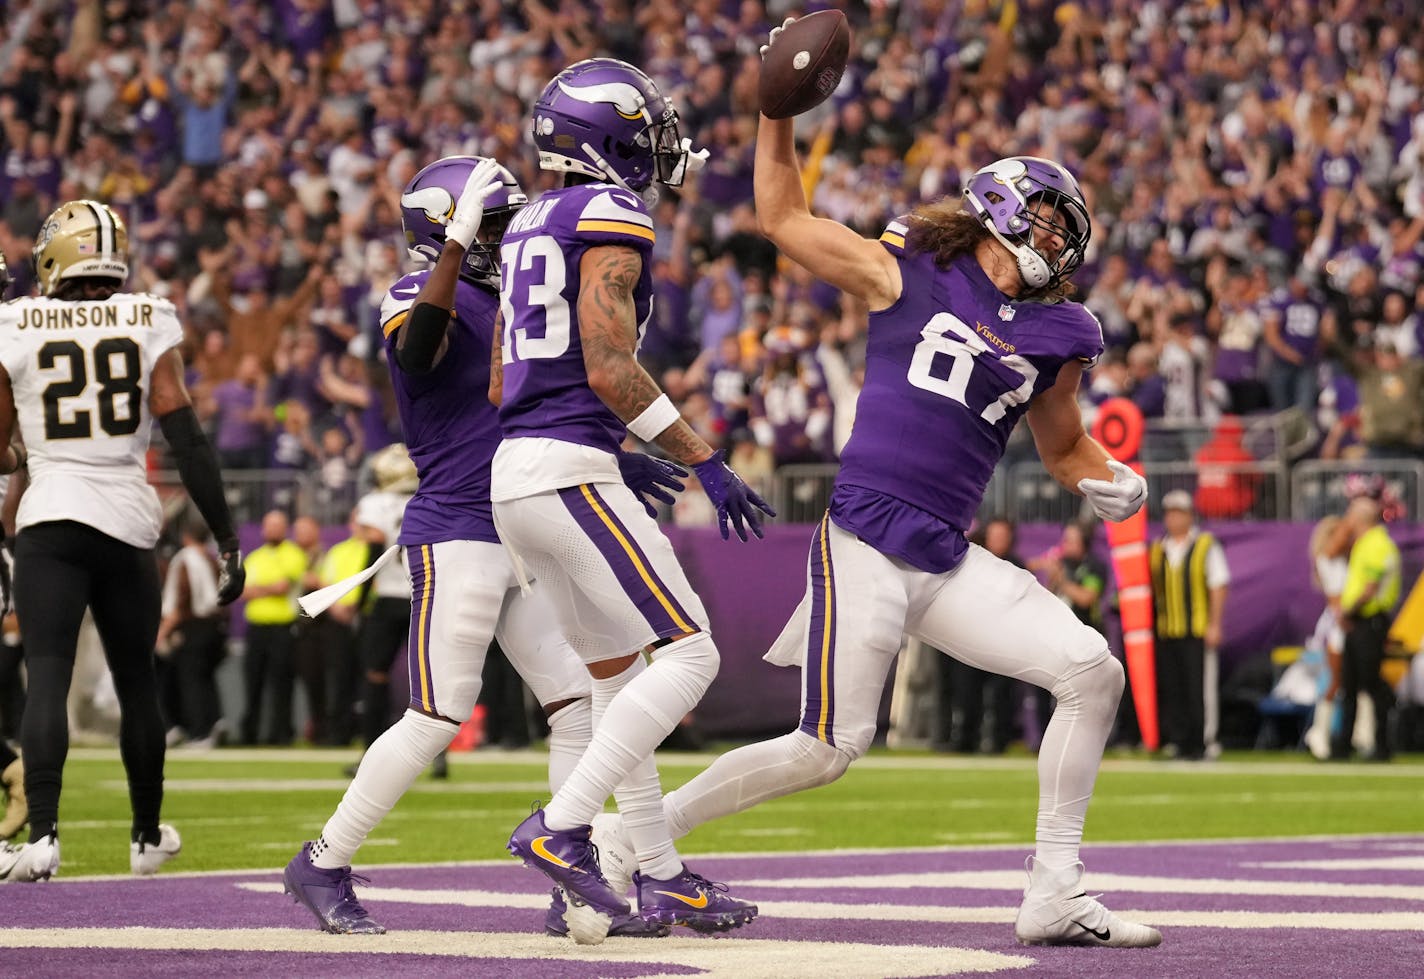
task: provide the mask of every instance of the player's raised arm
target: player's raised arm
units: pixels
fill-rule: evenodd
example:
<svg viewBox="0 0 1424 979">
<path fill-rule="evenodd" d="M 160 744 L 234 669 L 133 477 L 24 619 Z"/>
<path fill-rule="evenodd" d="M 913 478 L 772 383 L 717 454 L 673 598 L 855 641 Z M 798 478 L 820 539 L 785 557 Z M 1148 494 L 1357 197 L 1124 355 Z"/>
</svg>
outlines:
<svg viewBox="0 0 1424 979">
<path fill-rule="evenodd" d="M 894 258 L 875 240 L 864 238 L 853 230 L 833 220 L 813 216 L 807 205 L 794 145 L 792 120 L 760 118 L 755 158 L 754 191 L 759 230 L 787 256 L 819 278 L 866 302 L 872 312 L 893 305 L 901 291 L 900 270 Z"/>
<path fill-rule="evenodd" d="M 872 311 L 890 307 L 901 293 L 901 280 L 898 264 L 877 241 L 865 238 L 838 222 L 813 216 L 808 207 L 794 143 L 793 118 L 770 118 L 764 114 L 760 116 L 755 158 L 754 185 L 755 205 L 760 229 L 786 256 L 825 281 L 866 302 Z M 768 88 L 776 86 L 785 52 L 777 48 L 777 38 L 790 21 L 772 31 L 769 44 L 762 48 L 764 61 L 762 87 L 764 105 Z"/>
</svg>

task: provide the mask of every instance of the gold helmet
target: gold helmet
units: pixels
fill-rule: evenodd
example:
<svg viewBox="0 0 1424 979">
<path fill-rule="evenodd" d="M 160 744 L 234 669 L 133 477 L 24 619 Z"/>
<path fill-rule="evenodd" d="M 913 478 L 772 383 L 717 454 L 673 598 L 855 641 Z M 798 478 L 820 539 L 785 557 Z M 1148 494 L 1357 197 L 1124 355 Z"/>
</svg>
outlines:
<svg viewBox="0 0 1424 979">
<path fill-rule="evenodd" d="M 381 450 L 372 457 L 372 469 L 377 488 L 383 491 L 409 494 L 415 492 L 418 487 L 418 475 L 416 467 L 409 455 L 405 445 L 400 443 L 394 443 Z"/>
<path fill-rule="evenodd" d="M 107 204 L 89 200 L 78 200 L 62 204 L 46 219 L 36 241 L 33 254 L 36 273 L 42 294 L 49 296 L 55 293 L 63 280 L 81 277 L 97 277 L 125 281 L 128 276 L 128 237 L 124 223 Z"/>
</svg>

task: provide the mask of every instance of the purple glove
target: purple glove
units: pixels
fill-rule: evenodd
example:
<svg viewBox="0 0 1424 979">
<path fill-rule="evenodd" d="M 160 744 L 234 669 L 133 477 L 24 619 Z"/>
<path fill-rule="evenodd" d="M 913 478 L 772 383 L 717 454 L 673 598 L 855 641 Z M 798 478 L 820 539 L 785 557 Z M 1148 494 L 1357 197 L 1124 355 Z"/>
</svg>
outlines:
<svg viewBox="0 0 1424 979">
<path fill-rule="evenodd" d="M 758 539 L 763 537 L 759 510 L 769 516 L 776 516 L 775 511 L 731 469 L 725 464 L 723 451 L 719 450 L 702 463 L 695 464 L 693 468 L 707 496 L 717 508 L 719 529 L 724 540 L 729 539 L 728 519 L 743 542 L 748 540 L 744 522 Z"/>
<path fill-rule="evenodd" d="M 680 478 L 690 475 L 687 469 L 672 462 L 638 452 L 619 452 L 617 458 L 620 472 L 625 483 L 643 503 L 649 515 L 656 520 L 658 514 L 656 508 L 649 498 L 671 505 L 675 502 L 672 493 L 680 492 L 685 488 Z"/>
</svg>

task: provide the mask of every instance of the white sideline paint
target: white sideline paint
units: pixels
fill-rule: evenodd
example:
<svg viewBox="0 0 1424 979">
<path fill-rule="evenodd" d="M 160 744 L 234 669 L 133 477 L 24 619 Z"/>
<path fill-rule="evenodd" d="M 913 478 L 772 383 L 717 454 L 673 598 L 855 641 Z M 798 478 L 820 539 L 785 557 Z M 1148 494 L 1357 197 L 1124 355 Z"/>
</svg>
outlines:
<svg viewBox="0 0 1424 979">
<path fill-rule="evenodd" d="M 1238 879 L 1206 879 L 1131 875 L 1094 872 L 1090 870 L 1084 875 L 1084 884 L 1089 890 L 1115 893 L 1221 894 L 1272 896 L 1399 899 L 1424 902 L 1424 886 L 1313 881 L 1285 881 Z M 964 888 L 1022 892 L 1026 879 L 1023 870 L 908 873 L 812 877 L 783 877 L 736 880 L 739 890 L 750 891 L 756 888 L 816 888 L 827 889 Z"/>
<path fill-rule="evenodd" d="M 1147 910 L 1117 910 L 1121 917 L 1161 927 L 1205 927 L 1270 930 L 1291 928 L 1358 931 L 1424 931 L 1424 912 L 1315 912 Z M 769 918 L 813 920 L 874 920 L 952 924 L 1008 924 L 1014 921 L 1018 903 L 1016 899 L 1002 906 L 970 907 L 928 906 L 876 903 L 840 903 L 805 901 L 756 901 L 761 914 Z M 361 899 L 375 903 L 440 904 L 473 907 L 495 907 L 533 910 L 547 907 L 547 896 L 471 890 L 361 887 Z M 237 885 L 245 890 L 273 894 L 281 892 L 282 884 L 256 882 Z M 749 893 L 758 882 L 739 882 L 741 893 Z M 1177 883 L 1192 883 L 1184 879 L 1175 879 Z M 802 886 L 785 881 L 785 886 Z M 1270 893 L 1290 893 L 1281 889 Z"/>
<path fill-rule="evenodd" d="M 1424 855 L 1380 858 L 1342 858 L 1315 860 L 1260 862 L 1250 862 L 1242 865 L 1251 867 L 1285 869 L 1300 869 L 1326 871 L 1394 870 L 1401 871 L 1417 871 L 1424 870 Z"/>
<path fill-rule="evenodd" d="M 696 968 L 707 979 L 781 979 L 796 975 L 833 975 L 840 979 L 884 977 L 887 961 L 893 961 L 895 976 L 918 977 L 993 972 L 1035 965 L 1034 958 L 964 948 L 783 941 L 750 938 L 716 942 L 700 938 L 671 937 L 655 941 L 613 938 L 598 947 L 575 946 L 528 933 L 413 931 L 356 937 L 330 935 L 311 929 L 253 929 L 57 928 L 49 929 L 0 929 L 0 948 L 106 948 L 136 950 L 203 950 L 367 955 L 372 953 L 428 955 L 476 958 L 627 962 Z M 664 973 L 641 979 L 673 979 Z"/>
<path fill-rule="evenodd" d="M 544 781 L 416 782 L 405 794 L 438 794 L 477 795 L 495 793 L 548 794 L 548 783 Z M 262 793 L 322 791 L 344 791 L 351 785 L 351 778 L 264 780 L 260 782 Z M 254 779 L 186 779 L 164 778 L 165 790 L 171 792 L 194 791 L 225 791 L 248 792 L 253 791 Z M 124 780 L 100 781 L 99 787 L 108 791 L 127 792 L 128 784 Z M 72 825 L 66 821 L 65 827 Z"/>
</svg>

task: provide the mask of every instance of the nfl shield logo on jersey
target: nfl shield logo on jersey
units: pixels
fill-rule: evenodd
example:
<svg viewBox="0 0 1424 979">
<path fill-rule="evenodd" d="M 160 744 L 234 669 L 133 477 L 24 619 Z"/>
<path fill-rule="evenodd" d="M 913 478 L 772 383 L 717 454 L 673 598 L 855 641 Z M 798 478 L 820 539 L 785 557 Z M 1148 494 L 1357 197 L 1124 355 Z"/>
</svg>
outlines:
<svg viewBox="0 0 1424 979">
<path fill-rule="evenodd" d="M 1001 320 L 1006 321 L 1010 321 L 1014 319 L 1015 313 L 1015 309 L 1010 305 L 1006 303 L 1000 306 L 998 313 Z"/>
</svg>

